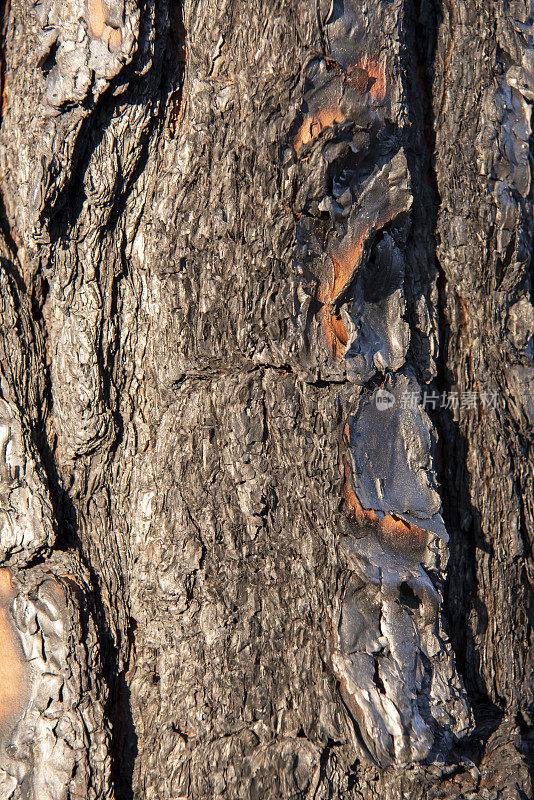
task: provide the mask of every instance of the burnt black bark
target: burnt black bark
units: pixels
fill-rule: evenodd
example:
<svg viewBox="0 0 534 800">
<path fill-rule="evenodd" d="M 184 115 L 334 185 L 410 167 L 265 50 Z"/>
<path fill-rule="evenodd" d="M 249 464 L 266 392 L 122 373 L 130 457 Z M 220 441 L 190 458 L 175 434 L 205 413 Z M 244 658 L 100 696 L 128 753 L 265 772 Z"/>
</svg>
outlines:
<svg viewBox="0 0 534 800">
<path fill-rule="evenodd" d="M 523 2 L 410 0 L 257 0 L 145 0 L 12 0 L 3 9 L 0 150 L 0 797 L 41 800 L 216 799 L 532 798 L 533 542 L 534 313 L 532 290 L 531 104 L 534 99 L 533 16 Z"/>
</svg>

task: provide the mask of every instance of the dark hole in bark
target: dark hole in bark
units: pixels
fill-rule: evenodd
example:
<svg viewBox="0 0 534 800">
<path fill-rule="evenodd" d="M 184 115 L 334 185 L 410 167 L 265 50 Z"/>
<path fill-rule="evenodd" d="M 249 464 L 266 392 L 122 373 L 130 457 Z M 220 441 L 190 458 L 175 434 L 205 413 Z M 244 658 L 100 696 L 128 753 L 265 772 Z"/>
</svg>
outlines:
<svg viewBox="0 0 534 800">
<path fill-rule="evenodd" d="M 380 693 L 386 695 L 386 690 L 382 680 L 379 673 L 379 662 L 375 659 L 375 668 L 374 673 L 373 680 Z"/>
<path fill-rule="evenodd" d="M 406 582 L 401 582 L 399 589 L 399 597 L 400 603 L 404 606 L 414 610 L 418 609 L 421 601 L 416 595 L 412 589 Z"/>
<path fill-rule="evenodd" d="M 48 53 L 42 60 L 39 65 L 45 77 L 48 75 L 56 64 L 56 60 L 58 49 L 58 40 L 52 44 Z"/>
</svg>

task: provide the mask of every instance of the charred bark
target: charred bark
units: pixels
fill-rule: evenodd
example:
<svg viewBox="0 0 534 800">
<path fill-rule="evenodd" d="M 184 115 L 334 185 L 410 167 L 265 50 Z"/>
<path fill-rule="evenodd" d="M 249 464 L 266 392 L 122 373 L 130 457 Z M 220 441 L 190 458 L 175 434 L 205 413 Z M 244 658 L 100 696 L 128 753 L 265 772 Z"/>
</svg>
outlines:
<svg viewBox="0 0 534 800">
<path fill-rule="evenodd" d="M 532 293 L 531 103 L 534 99 L 533 19 L 523 2 L 341 0 L 136 2 L 132 0 L 10 0 L 3 13 L 0 282 L 0 798 L 50 800 L 358 798 L 531 798 L 533 540 L 534 312 Z"/>
</svg>

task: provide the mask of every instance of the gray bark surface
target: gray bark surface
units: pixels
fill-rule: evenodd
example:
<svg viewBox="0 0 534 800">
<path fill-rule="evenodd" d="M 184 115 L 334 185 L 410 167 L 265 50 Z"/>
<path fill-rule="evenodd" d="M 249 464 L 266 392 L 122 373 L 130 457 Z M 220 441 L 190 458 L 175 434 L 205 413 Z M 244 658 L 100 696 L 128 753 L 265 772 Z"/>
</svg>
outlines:
<svg viewBox="0 0 534 800">
<path fill-rule="evenodd" d="M 533 673 L 534 409 L 532 270 L 531 105 L 534 100 L 534 18 L 525 2 L 408 0 L 160 0 L 11 0 L 2 11 L 0 171 L 0 800 L 287 800 L 514 799 L 533 798 L 532 677 Z"/>
</svg>

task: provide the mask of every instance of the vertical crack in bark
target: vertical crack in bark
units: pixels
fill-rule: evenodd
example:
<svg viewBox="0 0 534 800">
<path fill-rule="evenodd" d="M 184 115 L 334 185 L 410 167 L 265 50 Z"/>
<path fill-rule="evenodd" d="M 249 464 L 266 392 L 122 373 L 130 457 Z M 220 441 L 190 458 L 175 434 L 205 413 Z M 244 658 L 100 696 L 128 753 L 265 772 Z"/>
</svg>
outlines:
<svg viewBox="0 0 534 800">
<path fill-rule="evenodd" d="M 527 79 L 523 65 L 531 59 L 530 42 L 520 33 L 533 25 L 525 11 L 498 3 L 485 9 L 485 18 L 477 2 L 443 7 L 443 21 L 439 32 L 434 85 L 434 123 L 437 140 L 435 167 L 441 201 L 437 222 L 438 257 L 443 278 L 441 286 L 443 343 L 441 372 L 444 390 L 456 393 L 457 405 L 442 413 L 439 421 L 442 445 L 443 481 L 447 497 L 447 518 L 451 531 L 451 563 L 447 596 L 450 625 L 473 703 L 477 727 L 473 743 L 473 756 L 481 768 L 480 788 L 495 790 L 496 773 L 508 758 L 520 775 L 522 791 L 530 794 L 531 788 L 521 750 L 516 714 L 529 716 L 530 691 L 518 675 L 533 664 L 525 612 L 526 577 L 531 562 L 532 543 L 527 532 L 533 523 L 530 510 L 524 517 L 521 497 L 530 495 L 532 483 L 531 437 L 526 422 L 532 390 L 527 374 L 533 370 L 523 334 L 512 344 L 510 318 L 518 314 L 524 327 L 531 314 L 527 300 L 514 312 L 516 299 L 526 293 L 530 252 L 518 243 L 531 236 L 532 201 L 529 166 L 522 143 L 530 137 L 531 76 Z M 519 486 L 503 465 L 515 461 L 518 450 L 522 464 Z M 477 23 L 468 33 L 464 21 L 469 18 Z M 455 81 L 450 78 L 460 68 L 462 77 Z M 510 602 L 511 616 L 503 612 Z"/>
<path fill-rule="evenodd" d="M 402 142 L 402 127 L 396 130 L 388 99 L 403 86 L 403 79 L 394 75 L 386 82 L 386 70 L 394 71 L 394 63 L 362 56 L 354 8 L 349 4 L 334 7 L 330 25 L 323 26 L 329 57 L 308 64 L 303 89 L 302 108 L 289 132 L 305 187 L 298 197 L 300 257 L 318 277 L 319 321 L 333 356 L 341 361 L 351 382 L 360 387 L 360 396 L 347 405 L 348 423 L 345 496 L 349 510 L 342 541 L 351 569 L 374 590 L 373 606 L 359 599 L 339 599 L 331 665 L 367 748 L 378 764 L 403 763 L 431 758 L 437 729 L 443 751 L 470 730 L 469 713 L 439 617 L 440 593 L 427 572 L 442 576 L 447 557 L 439 538 L 447 540 L 431 462 L 431 424 L 417 400 L 410 405 L 406 397 L 419 397 L 419 385 L 406 364 L 411 333 L 403 318 L 405 307 L 404 292 L 414 268 L 404 253 L 414 197 L 406 157 L 396 138 Z M 415 616 L 402 601 L 404 585 L 421 598 Z M 321 155 L 325 162 L 319 178 L 306 174 L 308 160 L 317 173 Z M 423 691 L 423 673 L 429 664 L 434 677 Z M 366 65 L 366 77 L 355 84 L 352 76 Z M 330 216 L 330 226 L 321 220 L 321 212 Z M 419 201 L 423 196 L 418 183 L 414 192 Z M 369 631 L 357 633 L 363 619 Z M 367 52 L 374 46 L 373 40 L 364 42 Z M 442 669 L 446 677 L 435 679 Z"/>
</svg>

